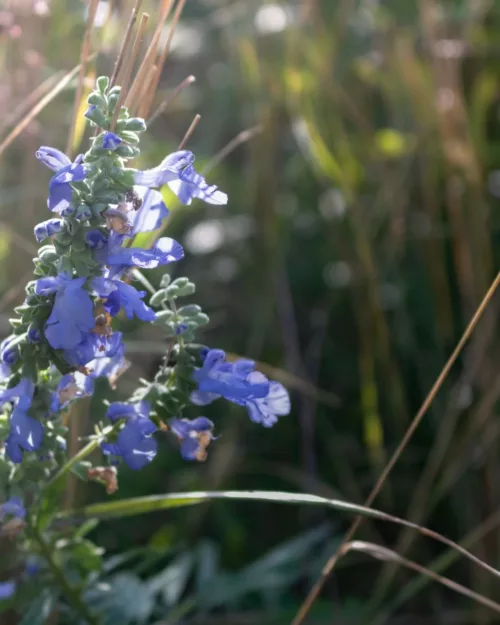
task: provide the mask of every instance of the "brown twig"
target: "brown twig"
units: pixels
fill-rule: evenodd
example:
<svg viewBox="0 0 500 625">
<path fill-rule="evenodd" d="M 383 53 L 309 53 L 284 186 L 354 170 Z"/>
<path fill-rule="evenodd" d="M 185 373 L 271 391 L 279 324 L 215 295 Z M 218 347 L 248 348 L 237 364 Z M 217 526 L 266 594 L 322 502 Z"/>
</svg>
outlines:
<svg viewBox="0 0 500 625">
<path fill-rule="evenodd" d="M 72 155 L 73 141 L 79 108 L 83 93 L 84 87 L 85 73 L 90 53 L 90 49 L 91 35 L 99 0 L 91 0 L 89 5 L 87 22 L 83 39 L 80 58 L 80 66 L 74 102 L 71 122 L 68 134 L 66 150 L 67 155 L 71 158 Z"/>
<path fill-rule="evenodd" d="M 138 113 L 139 117 L 146 118 L 148 115 L 153 103 L 156 91 L 156 86 L 158 82 L 159 73 L 160 73 L 159 67 L 155 65 L 151 74 L 149 83 L 145 87 L 143 91 L 143 96 L 141 104 Z"/>
<path fill-rule="evenodd" d="M 441 387 L 463 348 L 467 342 L 500 283 L 500 271 L 491 285 L 450 357 L 435 382 L 418 412 L 412 421 L 403 438 L 387 464 L 369 495 L 364 505 L 370 507 L 381 490 L 388 476 L 406 447 Z M 362 521 L 362 516 L 357 516 L 354 520 L 341 543 L 324 567 L 319 578 L 313 586 L 292 622 L 292 625 L 301 625 L 331 572 L 335 566 L 345 545 L 351 541 Z"/>
<path fill-rule="evenodd" d="M 17 105 L 10 115 L 8 113 L 1 122 L 0 128 L 0 132 L 4 131 L 20 117 L 47 91 L 53 87 L 64 74 L 64 72 L 60 71 L 50 76 L 37 87 L 21 102 Z"/>
<path fill-rule="evenodd" d="M 206 174 L 216 167 L 239 146 L 250 140 L 255 136 L 261 133 L 263 129 L 261 125 L 257 125 L 241 132 L 235 137 L 224 147 L 212 157 L 203 169 L 203 174 Z"/>
<path fill-rule="evenodd" d="M 140 22 L 136 35 L 133 46 L 126 64 L 123 66 L 123 70 L 120 74 L 121 91 L 116 105 L 110 127 L 111 130 L 114 130 L 120 113 L 121 108 L 125 100 L 135 61 L 138 55 L 139 49 L 149 18 L 149 13 L 143 13 Z"/>
<path fill-rule="evenodd" d="M 184 136 L 179 145 L 178 149 L 181 150 L 183 149 L 196 128 L 196 127 L 201 119 L 201 115 L 200 114 L 196 114 L 194 118 Z"/>
<path fill-rule="evenodd" d="M 124 35 L 119 53 L 117 57 L 110 81 L 110 87 L 114 86 L 127 52 L 133 33 L 133 28 L 137 19 L 143 0 L 136 0 L 135 4 L 133 9 Z"/>
<path fill-rule="evenodd" d="M 343 545 L 341 552 L 342 557 L 351 551 L 357 551 L 365 553 L 377 559 L 384 561 L 389 561 L 406 567 L 420 574 L 428 577 L 452 590 L 500 613 L 500 604 L 497 603 L 447 578 L 442 576 L 427 568 L 403 557 L 394 551 L 376 544 L 363 541 L 354 541 Z"/>
<path fill-rule="evenodd" d="M 6 137 L 0 145 L 0 157 L 7 148 L 23 131 L 36 116 L 62 91 L 78 73 L 80 69 L 80 65 L 78 65 L 65 75 L 58 84 L 35 105 Z M 89 60 L 95 56 L 93 54 L 88 60 Z"/>
<path fill-rule="evenodd" d="M 179 0 L 175 10 L 167 37 L 166 43 L 164 48 L 159 58 L 158 63 L 159 70 L 157 80 L 153 88 L 154 93 L 156 93 L 163 68 L 165 64 L 170 48 L 171 43 L 179 20 L 186 2 L 186 0 Z"/>
<path fill-rule="evenodd" d="M 181 82 L 165 99 L 158 107 L 155 111 L 150 117 L 147 121 L 148 126 L 155 121 L 170 105 L 177 97 L 183 89 L 192 84 L 197 80 L 193 75 L 190 75 Z"/>
<path fill-rule="evenodd" d="M 173 5 L 174 0 L 163 0 L 162 7 L 158 24 L 156 28 L 150 44 L 147 50 L 125 101 L 125 106 L 131 106 L 134 101 L 138 99 L 139 93 L 143 92 L 150 79 L 150 73 L 151 65 L 155 65 L 155 61 L 159 42 L 163 28 Z"/>
</svg>

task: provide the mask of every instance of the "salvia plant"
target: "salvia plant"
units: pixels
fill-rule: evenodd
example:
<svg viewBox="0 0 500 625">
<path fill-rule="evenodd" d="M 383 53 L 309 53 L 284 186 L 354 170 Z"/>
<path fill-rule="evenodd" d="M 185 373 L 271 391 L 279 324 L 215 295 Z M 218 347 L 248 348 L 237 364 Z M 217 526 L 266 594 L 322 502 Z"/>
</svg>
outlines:
<svg viewBox="0 0 500 625">
<path fill-rule="evenodd" d="M 115 115 L 121 89 L 103 76 L 98 78 L 85 115 L 95 131 L 88 150 L 73 161 L 58 149 L 42 146 L 36 153 L 39 162 L 53 171 L 49 184 L 47 206 L 51 217 L 35 226 L 34 235 L 41 246 L 34 262 L 34 279 L 27 284 L 25 300 L 11 320 L 12 332 L 0 347 L 0 475 L 3 497 L 0 510 L 1 534 L 16 542 L 16 549 L 8 549 L 9 567 L 16 575 L 0 584 L 0 599 L 12 599 L 37 577 L 43 586 L 60 585 L 71 622 L 71 610 L 77 610 L 80 619 L 97 622 L 83 600 L 92 578 L 83 563 L 100 550 L 82 537 L 81 528 L 73 533 L 57 519 L 57 511 L 69 474 L 101 482 L 110 494 L 115 491 L 121 465 L 139 471 L 163 451 L 162 437 L 170 436 L 178 441 L 181 456 L 188 461 L 204 461 L 217 432 L 212 421 L 201 414 L 192 420 L 183 417 L 183 411 L 190 403 L 201 407 L 222 398 L 245 408 L 252 421 L 269 428 L 290 411 L 287 389 L 258 372 L 251 360 L 228 361 L 224 352 L 195 343 L 197 330 L 210 320 L 198 305 L 184 300 L 195 293 L 195 285 L 186 276 L 173 280 L 165 273 L 156 292 L 142 271 L 183 261 L 183 247 L 171 238 L 161 237 L 147 250 L 133 245 L 136 234 L 157 231 L 169 212 L 158 189 L 167 184 L 183 205 L 199 199 L 210 204 L 226 204 L 227 196 L 195 170 L 193 153 L 184 149 L 169 155 L 156 167 L 141 171 L 125 165 L 139 155 L 140 135 L 147 130 L 143 118 L 131 117 L 125 106 Z M 98 424 L 86 445 L 73 458 L 67 456 L 67 419 L 73 402 L 92 394 L 97 377 L 107 378 L 112 389 L 128 365 L 122 333 L 113 328 L 115 316 L 121 313 L 162 328 L 166 353 L 153 380 L 140 380 L 127 401 L 109 403 L 104 423 Z"/>
</svg>

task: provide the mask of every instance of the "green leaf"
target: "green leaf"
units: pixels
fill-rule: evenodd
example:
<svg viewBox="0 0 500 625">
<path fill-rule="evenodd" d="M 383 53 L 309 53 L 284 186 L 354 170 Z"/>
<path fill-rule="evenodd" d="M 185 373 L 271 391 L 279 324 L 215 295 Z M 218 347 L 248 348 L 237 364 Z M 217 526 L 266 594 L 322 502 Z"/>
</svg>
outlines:
<svg viewBox="0 0 500 625">
<path fill-rule="evenodd" d="M 227 499 L 232 500 L 265 501 L 298 505 L 317 505 L 330 507 L 339 511 L 384 520 L 389 520 L 393 517 L 377 510 L 335 499 L 329 499 L 315 495 L 298 493 L 291 493 L 275 491 L 201 491 L 199 492 L 173 493 L 161 495 L 156 495 L 92 504 L 77 510 L 63 512 L 58 515 L 60 517 L 76 515 L 81 515 L 85 517 L 112 518 L 136 515 L 172 508 L 182 507 L 204 503 L 211 500 Z"/>
<path fill-rule="evenodd" d="M 172 562 L 160 573 L 148 581 L 148 587 L 153 594 L 160 592 L 166 605 L 170 607 L 177 604 L 186 588 L 189 577 L 193 567 L 194 559 L 192 553 L 184 553 L 179 556 Z"/>
</svg>

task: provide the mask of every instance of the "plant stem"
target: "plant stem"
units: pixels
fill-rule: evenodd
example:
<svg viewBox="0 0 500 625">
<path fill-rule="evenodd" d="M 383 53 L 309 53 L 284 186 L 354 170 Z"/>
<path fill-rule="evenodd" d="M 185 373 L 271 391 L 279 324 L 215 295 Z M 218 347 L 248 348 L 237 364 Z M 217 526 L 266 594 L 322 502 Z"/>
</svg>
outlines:
<svg viewBox="0 0 500 625">
<path fill-rule="evenodd" d="M 79 591 L 69 583 L 65 576 L 64 572 L 59 566 L 54 558 L 50 547 L 45 541 L 41 532 L 36 528 L 34 524 L 30 524 L 31 535 L 40 547 L 40 551 L 46 562 L 54 577 L 69 601 L 73 606 L 76 611 L 80 614 L 89 625 L 99 625 L 99 620 L 89 610 L 82 598 Z"/>
</svg>

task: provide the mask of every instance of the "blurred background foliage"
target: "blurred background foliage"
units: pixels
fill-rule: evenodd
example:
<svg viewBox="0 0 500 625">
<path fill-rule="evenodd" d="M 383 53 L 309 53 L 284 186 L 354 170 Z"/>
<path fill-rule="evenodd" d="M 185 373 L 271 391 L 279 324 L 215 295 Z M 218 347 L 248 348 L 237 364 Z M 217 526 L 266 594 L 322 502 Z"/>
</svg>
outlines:
<svg viewBox="0 0 500 625">
<path fill-rule="evenodd" d="M 154 463 L 137 474 L 120 469 L 118 498 L 171 491 L 245 488 L 299 490 L 361 503 L 398 443 L 497 272 L 500 187 L 500 5 L 493 0 L 188 0 L 161 80 L 157 104 L 190 73 L 197 78 L 151 126 L 140 163 L 151 166 L 178 145 L 196 112 L 203 116 L 188 145 L 230 199 L 228 207 L 177 206 L 169 195 L 168 234 L 184 244 L 187 257 L 171 271 L 197 282 L 196 300 L 211 317 L 202 342 L 260 361 L 262 370 L 285 382 L 293 396 L 293 413 L 268 432 L 251 424 L 241 410 L 217 401 L 205 411 L 222 434 L 205 465 L 186 464 L 166 442 Z M 120 520 L 85 529 L 106 551 L 101 590 L 90 597 L 112 623 L 288 623 L 350 520 L 329 514 L 261 503 L 215 502 L 209 505 Z M 499 371 L 498 301 L 496 297 L 377 501 L 380 508 L 431 527 L 458 541 L 465 539 L 474 554 L 500 567 Z M 43 93 L 78 62 L 85 21 L 85 3 L 80 0 L 3 0 L 0 15 L 0 129 L 3 138 Z M 47 216 L 45 201 L 49 174 L 33 157 L 39 144 L 65 148 L 74 92 L 71 85 L 35 118 L 0 158 L 0 337 L 7 335 L 9 311 L 21 301 L 35 249 L 32 227 Z M 342 561 L 310 616 L 310 623 L 494 623 L 492 613 L 412 575 L 358 554 Z M 498 596 L 497 582 L 406 531 L 365 522 L 360 536 L 391 547 L 487 595 Z M 100 53 L 87 78 L 111 71 L 132 2 L 100 2 L 93 40 Z M 157 330 L 122 320 L 133 366 L 121 379 L 117 392 L 126 396 L 137 378 L 151 376 L 164 352 Z M 73 441 L 103 415 L 102 400 L 111 393 L 103 386 L 81 412 Z M 55 598 L 48 593 L 22 623 L 43 623 Z M 98 485 L 70 493 L 71 500 L 90 501 L 106 497 Z M 227 158 L 212 158 L 238 135 Z M 143 8 L 155 16 L 159 3 L 145 0 Z M 76 132 L 84 147 L 87 134 L 82 125 Z M 101 557 L 82 548 L 82 559 Z"/>
</svg>

